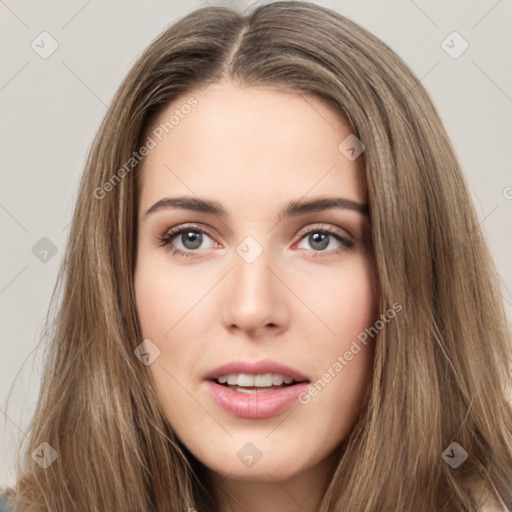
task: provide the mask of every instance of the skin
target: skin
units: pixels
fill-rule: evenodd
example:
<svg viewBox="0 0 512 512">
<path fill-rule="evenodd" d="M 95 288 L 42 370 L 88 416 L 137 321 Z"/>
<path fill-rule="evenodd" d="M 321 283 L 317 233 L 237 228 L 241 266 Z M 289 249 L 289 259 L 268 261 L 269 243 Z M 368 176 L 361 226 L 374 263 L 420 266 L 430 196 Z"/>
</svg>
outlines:
<svg viewBox="0 0 512 512">
<path fill-rule="evenodd" d="M 245 87 L 223 81 L 175 100 L 161 112 L 155 127 L 193 96 L 199 103 L 147 154 L 141 179 L 138 241 L 135 280 L 136 302 L 143 335 L 158 347 L 160 355 L 147 367 L 155 393 L 173 429 L 190 451 L 209 468 L 221 512 L 236 510 L 224 494 L 234 497 L 246 511 L 276 511 L 315 510 L 324 494 L 338 460 L 337 448 L 352 429 L 371 376 L 373 348 L 369 342 L 306 406 L 297 402 L 277 416 L 264 419 L 237 418 L 220 409 L 211 397 L 202 377 L 221 364 L 237 359 L 253 361 L 269 358 L 293 367 L 316 381 L 346 352 L 359 333 L 375 322 L 377 296 L 371 249 L 365 236 L 369 219 L 354 210 L 334 208 L 278 220 L 278 214 L 288 201 L 340 196 L 361 203 L 367 202 L 362 157 L 350 162 L 337 147 L 352 132 L 337 113 L 317 99 L 274 89 Z M 196 196 L 217 201 L 228 211 L 227 217 L 169 207 L 145 214 L 155 202 L 170 196 Z M 199 248 L 180 234 L 170 244 L 191 254 L 187 257 L 171 253 L 170 246 L 160 246 L 160 238 L 171 228 L 188 223 L 194 223 L 206 230 Z M 302 230 L 316 224 L 354 241 L 348 249 L 330 235 L 328 247 L 323 248 Z M 248 264 L 235 250 L 247 236 L 252 236 L 264 250 L 254 262 Z M 236 455 L 247 442 L 253 443 L 263 455 L 255 465 L 247 468 Z"/>
</svg>

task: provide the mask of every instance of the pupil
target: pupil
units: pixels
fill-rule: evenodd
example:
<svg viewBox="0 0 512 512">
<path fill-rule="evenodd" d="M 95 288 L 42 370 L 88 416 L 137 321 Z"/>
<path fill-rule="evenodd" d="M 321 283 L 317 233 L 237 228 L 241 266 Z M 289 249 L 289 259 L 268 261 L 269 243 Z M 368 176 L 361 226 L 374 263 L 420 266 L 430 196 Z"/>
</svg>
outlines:
<svg viewBox="0 0 512 512">
<path fill-rule="evenodd" d="M 193 232 L 188 232 L 183 235 L 182 241 L 187 249 L 194 249 L 199 248 L 202 242 L 202 235 L 201 233 Z"/>
<path fill-rule="evenodd" d="M 311 245 L 315 248 L 317 249 L 325 249 L 328 245 L 329 241 L 328 240 L 328 235 L 324 233 L 314 233 L 309 236 Z M 320 244 L 318 245 L 315 246 L 315 244 Z"/>
</svg>

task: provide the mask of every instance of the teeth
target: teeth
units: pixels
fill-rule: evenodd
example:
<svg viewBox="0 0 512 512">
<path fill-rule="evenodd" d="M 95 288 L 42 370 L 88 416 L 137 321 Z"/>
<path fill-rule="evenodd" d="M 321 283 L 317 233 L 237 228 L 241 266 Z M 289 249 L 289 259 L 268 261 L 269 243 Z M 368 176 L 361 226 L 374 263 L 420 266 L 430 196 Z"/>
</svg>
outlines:
<svg viewBox="0 0 512 512">
<path fill-rule="evenodd" d="M 267 373 L 267 374 L 258 375 L 254 376 L 253 380 L 254 384 L 253 385 L 257 387 L 268 387 L 272 386 L 273 382 L 273 377 L 271 373 Z M 239 385 L 243 385 L 239 380 Z"/>
<path fill-rule="evenodd" d="M 267 388 L 273 386 L 278 386 L 283 384 L 291 384 L 294 382 L 293 378 L 277 374 L 268 373 L 256 375 L 246 374 L 234 374 L 222 375 L 218 377 L 217 381 L 221 384 L 227 383 L 229 385 L 243 387 L 256 387 Z"/>
<path fill-rule="evenodd" d="M 253 375 L 245 374 L 239 374 L 237 378 L 237 382 L 238 386 L 242 386 L 249 387 L 254 386 L 254 380 L 255 380 Z M 227 379 L 229 384 L 230 383 L 231 385 L 230 379 L 231 381 L 231 377 Z M 235 378 L 236 380 L 236 375 Z"/>
<path fill-rule="evenodd" d="M 227 383 L 230 385 L 237 385 L 238 383 L 238 375 L 233 374 L 229 374 L 231 375 L 228 375 Z"/>
<path fill-rule="evenodd" d="M 272 384 L 275 385 L 279 385 L 283 384 L 285 376 L 274 374 L 272 377 Z"/>
</svg>

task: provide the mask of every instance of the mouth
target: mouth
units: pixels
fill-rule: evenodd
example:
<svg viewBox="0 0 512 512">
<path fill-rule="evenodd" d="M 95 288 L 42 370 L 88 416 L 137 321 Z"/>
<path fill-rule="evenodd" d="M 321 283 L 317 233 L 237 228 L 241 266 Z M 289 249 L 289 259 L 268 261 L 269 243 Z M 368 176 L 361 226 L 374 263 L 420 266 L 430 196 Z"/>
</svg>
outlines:
<svg viewBox="0 0 512 512">
<path fill-rule="evenodd" d="M 236 361 L 217 368 L 204 377 L 213 401 L 223 410 L 233 416 L 252 419 L 260 419 L 275 416 L 291 406 L 296 401 L 298 396 L 308 385 L 311 381 L 308 377 L 293 369 L 274 361 L 267 360 L 256 363 L 252 363 L 245 361 Z"/>
</svg>

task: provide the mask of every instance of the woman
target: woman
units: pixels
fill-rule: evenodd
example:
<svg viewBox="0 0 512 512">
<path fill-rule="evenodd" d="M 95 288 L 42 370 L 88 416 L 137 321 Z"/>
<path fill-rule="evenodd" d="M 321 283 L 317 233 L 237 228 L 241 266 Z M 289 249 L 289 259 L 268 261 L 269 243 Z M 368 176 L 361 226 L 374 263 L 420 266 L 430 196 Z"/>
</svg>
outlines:
<svg viewBox="0 0 512 512">
<path fill-rule="evenodd" d="M 246 16 L 226 7 L 204 7 L 183 18 L 155 40 L 131 70 L 115 96 L 95 140 L 84 171 L 59 284 L 62 293 L 41 391 L 10 510 L 164 511 L 456 511 L 505 510 L 512 505 L 512 410 L 510 400 L 511 344 L 495 272 L 449 139 L 426 91 L 398 56 L 367 31 L 333 11 L 305 2 L 277 2 L 256 8 Z"/>
</svg>

